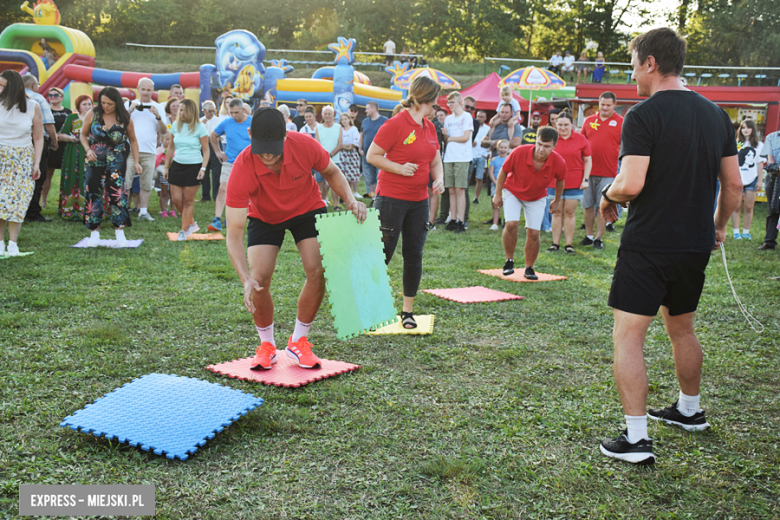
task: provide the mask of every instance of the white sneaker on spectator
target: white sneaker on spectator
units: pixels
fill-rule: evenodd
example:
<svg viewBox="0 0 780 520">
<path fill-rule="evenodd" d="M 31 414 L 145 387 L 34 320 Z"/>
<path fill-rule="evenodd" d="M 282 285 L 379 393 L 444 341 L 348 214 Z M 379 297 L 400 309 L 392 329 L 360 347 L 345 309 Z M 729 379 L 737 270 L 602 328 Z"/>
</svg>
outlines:
<svg viewBox="0 0 780 520">
<path fill-rule="evenodd" d="M 17 243 L 12 241 L 9 241 L 6 251 L 7 256 L 17 256 L 20 254 Z"/>
<path fill-rule="evenodd" d="M 499 230 L 499 226 L 497 224 L 493 224 L 489 229 L 493 231 Z"/>
<path fill-rule="evenodd" d="M 356 199 L 363 198 L 362 194 L 357 193 L 359 192 L 354 192 L 353 194 Z"/>
<path fill-rule="evenodd" d="M 0 256 L 5 256 L 5 244 L 3 240 L 0 240 Z"/>
</svg>

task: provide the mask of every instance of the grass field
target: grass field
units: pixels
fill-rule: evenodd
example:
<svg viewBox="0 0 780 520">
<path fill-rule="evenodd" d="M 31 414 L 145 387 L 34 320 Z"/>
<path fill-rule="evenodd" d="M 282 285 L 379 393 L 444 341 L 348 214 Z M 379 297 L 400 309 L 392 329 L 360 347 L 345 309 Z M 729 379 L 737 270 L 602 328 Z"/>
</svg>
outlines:
<svg viewBox="0 0 780 520">
<path fill-rule="evenodd" d="M 622 225 L 606 238 L 604 251 L 578 247 L 577 255 L 541 252 L 536 270 L 570 277 L 562 282 L 515 284 L 479 274 L 477 269 L 501 267 L 503 260 L 499 234 L 478 223 L 488 218 L 488 198 L 473 207 L 470 231 L 459 236 L 438 229 L 428 234 L 421 289 L 481 285 L 527 297 L 520 301 L 463 305 L 420 293 L 416 312 L 436 314 L 435 334 L 417 337 L 363 337 L 337 341 L 327 300 L 309 336 L 320 356 L 362 364 L 356 372 L 296 389 L 269 387 L 223 378 L 204 370 L 205 365 L 248 356 L 259 342 L 250 317 L 242 305 L 241 288 L 222 242 L 169 242 L 163 233 L 178 230 L 178 219 L 159 219 L 152 224 L 134 221 L 126 236 L 146 240 L 135 250 L 86 250 L 69 248 L 88 233 L 82 225 L 57 219 L 48 224 L 24 224 L 19 245 L 34 255 L 0 262 L 0 518 L 16 517 L 19 484 L 156 484 L 157 519 L 419 519 L 613 518 L 772 519 L 780 512 L 780 283 L 767 277 L 780 275 L 779 253 L 755 251 L 763 236 L 764 204 L 757 205 L 753 242 L 727 240 L 729 268 L 740 298 L 767 329 L 759 336 L 749 328 L 735 304 L 719 254 L 712 257 L 696 325 L 705 350 L 703 402 L 713 429 L 696 435 L 654 423 L 649 426 L 659 463 L 652 467 L 636 467 L 605 458 L 598 451 L 599 440 L 625 427 L 612 375 L 611 314 L 606 301 Z M 144 451 L 59 427 L 60 420 L 132 379 L 153 372 L 196 377 L 263 397 L 266 403 L 216 437 L 185 462 L 167 460 Z M 279 257 L 274 284 L 277 342 L 291 333 L 303 272 L 289 235 Z M 669 343 L 657 319 L 647 337 L 646 354 L 650 384 L 649 406 L 667 406 L 678 395 Z M 397 254 L 388 269 L 400 310 L 401 260 Z M 202 226 L 211 220 L 212 203 L 198 203 L 196 217 Z M 56 189 L 52 189 L 46 214 L 56 213 Z M 550 234 L 543 234 L 542 247 L 550 246 Z"/>
</svg>

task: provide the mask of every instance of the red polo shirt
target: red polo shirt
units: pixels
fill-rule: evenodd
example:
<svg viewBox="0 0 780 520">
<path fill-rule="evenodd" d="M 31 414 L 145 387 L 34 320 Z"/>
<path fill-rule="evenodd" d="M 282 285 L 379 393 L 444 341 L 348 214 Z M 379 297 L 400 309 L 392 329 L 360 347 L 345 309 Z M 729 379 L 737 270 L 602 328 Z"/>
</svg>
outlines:
<svg viewBox="0 0 780 520">
<path fill-rule="evenodd" d="M 508 174 L 503 186 L 520 200 L 529 202 L 538 200 L 547 196 L 547 187 L 553 179 L 564 180 L 566 176 L 566 164 L 563 158 L 553 150 L 541 169 L 537 171 L 533 164 L 533 153 L 535 145 L 529 144 L 515 148 L 505 161 L 501 169 Z"/>
<path fill-rule="evenodd" d="M 567 170 L 564 189 L 579 189 L 581 185 L 584 174 L 584 163 L 583 158 L 591 156 L 591 148 L 586 138 L 581 134 L 573 131 L 569 138 L 565 139 L 559 137 L 554 151 L 563 158 L 566 164 Z M 555 181 L 553 180 L 548 187 L 555 188 Z"/>
<path fill-rule="evenodd" d="M 226 206 L 233 208 L 249 208 L 248 215 L 269 224 L 277 224 L 308 212 L 325 206 L 318 187 L 311 170 L 321 171 L 327 168 L 330 160 L 329 153 L 318 143 L 305 134 L 288 132 L 284 146 L 281 172 L 277 175 L 266 167 L 257 155 L 251 154 L 251 147 L 245 148 L 238 156 L 233 165 L 227 185 Z"/>
<path fill-rule="evenodd" d="M 430 164 L 439 152 L 439 146 L 435 126 L 428 120 L 423 118 L 423 126 L 419 125 L 405 109 L 398 114 L 384 123 L 377 133 L 373 142 L 386 151 L 385 158 L 402 165 L 408 163 L 418 164 L 418 168 L 412 177 L 406 177 L 379 169 L 378 175 L 377 194 L 382 196 L 416 202 L 428 199 L 428 187 Z"/>
<path fill-rule="evenodd" d="M 591 175 L 602 177 L 617 177 L 618 163 L 623 117 L 615 112 L 611 117 L 603 121 L 597 113 L 585 119 L 582 128 L 582 133 L 589 141 L 592 152 L 592 166 Z"/>
</svg>

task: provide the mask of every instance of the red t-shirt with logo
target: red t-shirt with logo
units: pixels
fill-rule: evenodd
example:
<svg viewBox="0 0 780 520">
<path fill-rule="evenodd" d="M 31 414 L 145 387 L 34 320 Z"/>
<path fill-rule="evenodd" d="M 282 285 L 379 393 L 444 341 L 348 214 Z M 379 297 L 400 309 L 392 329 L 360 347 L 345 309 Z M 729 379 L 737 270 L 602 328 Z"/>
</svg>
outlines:
<svg viewBox="0 0 780 520">
<path fill-rule="evenodd" d="M 330 161 L 329 153 L 318 143 L 305 134 L 288 132 L 284 146 L 281 172 L 277 175 L 266 167 L 257 155 L 251 154 L 251 147 L 245 148 L 238 156 L 234 162 L 227 185 L 226 206 L 233 208 L 249 208 L 248 215 L 269 224 L 277 224 L 303 214 L 325 206 L 318 187 L 311 170 L 321 171 L 327 168 Z"/>
<path fill-rule="evenodd" d="M 424 119 L 422 128 L 411 116 L 407 110 L 403 110 L 394 117 L 384 123 L 377 133 L 373 142 L 386 151 L 385 158 L 402 165 L 408 163 L 418 164 L 418 168 L 412 177 L 407 177 L 385 171 L 380 169 L 378 174 L 377 195 L 409 201 L 420 201 L 428 199 L 428 187 L 430 164 L 438 154 L 439 146 L 435 127 L 428 119 Z"/>
<path fill-rule="evenodd" d="M 560 155 L 564 160 L 566 164 L 567 170 L 564 189 L 579 189 L 581 185 L 584 174 L 584 164 L 583 157 L 591 156 L 591 148 L 586 138 L 581 133 L 573 132 L 567 140 L 559 137 L 554 151 Z M 548 187 L 555 188 L 555 180 L 553 180 Z"/>
<path fill-rule="evenodd" d="M 592 166 L 591 175 L 602 177 L 616 177 L 618 168 L 618 160 L 623 117 L 615 112 L 611 117 L 603 121 L 597 113 L 585 119 L 582 128 L 582 134 L 586 137 L 590 144 L 592 152 Z"/>
<path fill-rule="evenodd" d="M 538 172 L 533 164 L 533 152 L 536 145 L 528 144 L 515 148 L 505 161 L 501 169 L 508 174 L 503 186 L 520 200 L 529 202 L 538 200 L 547 196 L 547 186 L 556 179 L 564 180 L 566 176 L 566 164 L 563 158 L 555 151 L 551 152 L 542 168 Z"/>
</svg>

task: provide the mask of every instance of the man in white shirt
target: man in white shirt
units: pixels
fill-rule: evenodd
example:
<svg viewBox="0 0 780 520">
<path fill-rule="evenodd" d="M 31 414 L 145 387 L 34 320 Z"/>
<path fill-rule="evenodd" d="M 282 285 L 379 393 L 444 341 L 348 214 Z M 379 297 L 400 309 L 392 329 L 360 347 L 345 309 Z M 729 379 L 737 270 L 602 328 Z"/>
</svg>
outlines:
<svg viewBox="0 0 780 520">
<path fill-rule="evenodd" d="M 561 69 L 561 77 L 565 79 L 566 73 L 568 72 L 572 83 L 574 80 L 574 64 L 575 60 L 574 56 L 569 52 L 571 51 L 566 51 L 563 60 L 563 65 Z"/>
<path fill-rule="evenodd" d="M 549 70 L 556 74 L 560 74 L 560 67 L 563 62 L 563 58 L 560 51 L 556 51 L 553 57 L 550 58 L 549 65 L 550 63 Z"/>
<path fill-rule="evenodd" d="M 384 52 L 387 56 L 386 61 L 386 65 L 390 65 L 393 60 L 396 51 L 396 47 L 395 43 L 390 36 L 387 41 L 384 43 L 383 48 Z"/>
<path fill-rule="evenodd" d="M 469 166 L 472 158 L 472 146 L 473 120 L 472 116 L 464 111 L 462 97 L 459 92 L 453 92 L 448 95 L 447 103 L 452 113 L 446 117 L 442 130 L 443 134 L 447 140 L 447 145 L 443 159 L 444 177 L 444 183 L 450 194 L 450 222 L 445 229 L 459 233 L 465 232 L 466 189 L 468 185 Z"/>
<path fill-rule="evenodd" d="M 139 149 L 139 162 L 142 168 L 140 179 L 141 188 L 138 220 L 151 221 L 155 220 L 148 212 L 148 205 L 151 192 L 153 188 L 157 147 L 160 139 L 167 132 L 167 128 L 163 121 L 161 116 L 164 112 L 164 106 L 153 101 L 154 83 L 150 78 L 140 78 L 137 87 L 139 98 L 129 103 L 128 108 L 134 127 Z M 127 161 L 126 186 L 132 186 L 135 174 L 135 165 L 131 154 Z"/>
<path fill-rule="evenodd" d="M 481 192 L 485 172 L 487 164 L 487 158 L 490 154 L 490 149 L 481 146 L 482 139 L 486 137 L 490 129 L 489 125 L 485 123 L 487 119 L 487 115 L 485 111 L 479 110 L 476 115 L 476 120 L 479 124 L 475 139 L 472 140 L 472 158 L 476 180 L 476 185 L 475 198 L 473 201 L 474 205 L 479 203 L 478 199 Z"/>
</svg>

